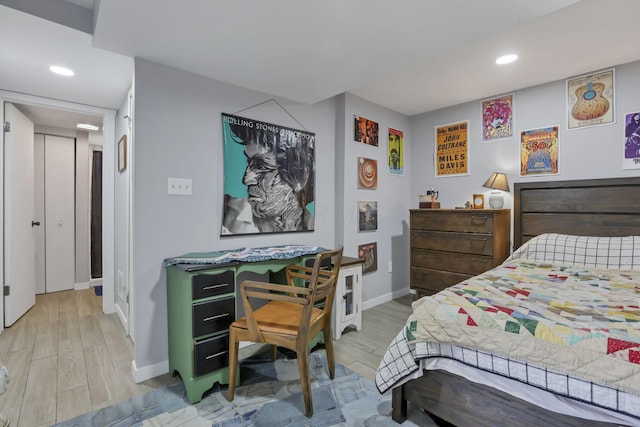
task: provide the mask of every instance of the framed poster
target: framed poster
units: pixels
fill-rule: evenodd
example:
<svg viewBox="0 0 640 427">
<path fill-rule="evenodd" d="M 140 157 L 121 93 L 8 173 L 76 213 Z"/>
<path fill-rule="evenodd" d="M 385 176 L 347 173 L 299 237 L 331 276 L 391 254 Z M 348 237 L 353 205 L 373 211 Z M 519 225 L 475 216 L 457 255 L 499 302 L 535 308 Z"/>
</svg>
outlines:
<svg viewBox="0 0 640 427">
<path fill-rule="evenodd" d="M 435 176 L 456 176 L 469 174 L 468 161 L 468 121 L 463 121 L 434 127 L 436 147 L 434 151 Z"/>
<path fill-rule="evenodd" d="M 363 274 L 372 272 L 377 271 L 377 242 L 372 242 L 374 243 L 369 243 L 358 246 L 358 257 L 364 259 L 363 268 Z"/>
<path fill-rule="evenodd" d="M 567 128 L 572 129 L 605 124 L 614 123 L 614 69 L 609 69 L 604 71 L 567 80 Z"/>
<path fill-rule="evenodd" d="M 625 125 L 624 146 L 623 169 L 640 169 L 640 112 L 634 112 L 625 114 Z"/>
<path fill-rule="evenodd" d="M 362 157 L 358 157 L 358 189 L 368 189 L 375 190 L 377 187 L 377 160 Z"/>
<path fill-rule="evenodd" d="M 403 131 L 391 128 L 388 128 L 388 144 L 387 157 L 388 173 L 392 175 L 397 175 L 399 176 L 404 175 L 404 135 Z"/>
<path fill-rule="evenodd" d="M 314 231 L 315 199 L 314 195 L 315 181 L 315 134 L 310 132 L 223 113 L 222 120 L 224 159 L 224 190 L 222 236 L 232 235 Z"/>
<path fill-rule="evenodd" d="M 358 201 L 358 206 L 359 218 L 358 216 L 359 231 L 370 231 L 377 230 L 377 201 Z"/>
<path fill-rule="evenodd" d="M 548 127 L 521 131 L 520 154 L 520 176 L 529 176 L 545 174 L 558 174 L 558 149 L 559 139 L 558 137 L 559 125 Z"/>
<path fill-rule="evenodd" d="M 378 147 L 379 133 L 379 128 L 378 123 L 359 116 L 354 116 L 354 140 L 365 144 L 374 146 Z"/>
<path fill-rule="evenodd" d="M 513 108 L 514 94 L 510 94 L 488 100 L 482 101 L 482 142 L 486 142 L 501 139 L 510 138 L 514 136 L 513 115 Z"/>
</svg>

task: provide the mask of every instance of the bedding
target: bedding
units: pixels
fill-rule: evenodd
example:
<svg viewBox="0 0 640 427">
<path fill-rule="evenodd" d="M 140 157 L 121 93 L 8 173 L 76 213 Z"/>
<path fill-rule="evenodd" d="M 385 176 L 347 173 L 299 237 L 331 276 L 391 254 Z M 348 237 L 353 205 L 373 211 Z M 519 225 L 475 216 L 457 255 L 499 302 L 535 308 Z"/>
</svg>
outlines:
<svg viewBox="0 0 640 427">
<path fill-rule="evenodd" d="M 548 234 L 533 238 L 500 266 L 442 291 L 414 302 L 413 312 L 405 327 L 388 348 L 376 375 L 376 385 L 382 394 L 406 380 L 421 374 L 420 361 L 432 357 L 443 357 L 514 379 L 544 390 L 640 418 L 640 242 L 637 237 L 604 238 Z"/>
</svg>

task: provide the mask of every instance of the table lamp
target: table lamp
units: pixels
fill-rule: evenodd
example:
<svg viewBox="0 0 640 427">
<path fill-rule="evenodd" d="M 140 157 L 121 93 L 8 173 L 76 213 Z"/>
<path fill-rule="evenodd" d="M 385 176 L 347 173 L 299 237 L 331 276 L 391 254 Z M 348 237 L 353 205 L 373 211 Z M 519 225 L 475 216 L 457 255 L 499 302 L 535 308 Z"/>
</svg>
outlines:
<svg viewBox="0 0 640 427">
<path fill-rule="evenodd" d="M 489 199 L 489 204 L 490 208 L 495 209 L 499 209 L 503 208 L 504 204 L 504 199 L 503 195 L 501 191 L 509 191 L 509 188 L 506 174 L 497 172 L 493 172 L 489 179 L 482 186 L 500 191 L 496 191 L 491 192 Z"/>
</svg>

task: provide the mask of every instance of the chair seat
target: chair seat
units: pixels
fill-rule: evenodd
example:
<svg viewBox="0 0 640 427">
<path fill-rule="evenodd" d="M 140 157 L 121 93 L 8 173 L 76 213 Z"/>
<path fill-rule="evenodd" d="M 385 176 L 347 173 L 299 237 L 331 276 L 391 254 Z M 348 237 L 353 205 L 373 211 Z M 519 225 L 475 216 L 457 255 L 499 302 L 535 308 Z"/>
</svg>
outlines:
<svg viewBox="0 0 640 427">
<path fill-rule="evenodd" d="M 297 335 L 300 324 L 300 319 L 302 314 L 303 306 L 299 304 L 279 301 L 271 301 L 255 311 L 254 316 L 259 327 L 263 332 L 287 335 Z M 314 324 L 321 320 L 324 315 L 323 309 L 313 308 L 311 313 L 310 324 Z M 246 318 L 244 317 L 232 323 L 231 327 L 244 329 L 248 329 Z"/>
</svg>

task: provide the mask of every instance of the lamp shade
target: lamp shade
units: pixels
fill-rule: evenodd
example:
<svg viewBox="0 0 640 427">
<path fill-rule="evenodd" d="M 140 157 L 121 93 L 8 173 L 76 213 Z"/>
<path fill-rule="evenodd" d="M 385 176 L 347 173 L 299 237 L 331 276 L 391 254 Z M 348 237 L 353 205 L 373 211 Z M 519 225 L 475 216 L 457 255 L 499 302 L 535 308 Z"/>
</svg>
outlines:
<svg viewBox="0 0 640 427">
<path fill-rule="evenodd" d="M 494 172 L 487 180 L 483 185 L 483 187 L 499 190 L 510 192 L 506 174 L 497 172 Z"/>
</svg>

